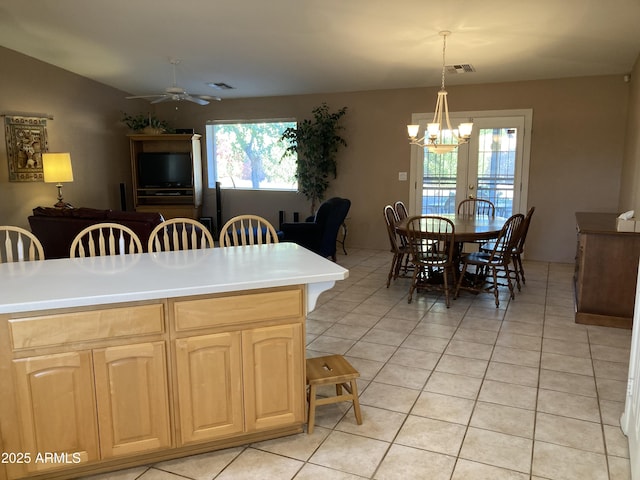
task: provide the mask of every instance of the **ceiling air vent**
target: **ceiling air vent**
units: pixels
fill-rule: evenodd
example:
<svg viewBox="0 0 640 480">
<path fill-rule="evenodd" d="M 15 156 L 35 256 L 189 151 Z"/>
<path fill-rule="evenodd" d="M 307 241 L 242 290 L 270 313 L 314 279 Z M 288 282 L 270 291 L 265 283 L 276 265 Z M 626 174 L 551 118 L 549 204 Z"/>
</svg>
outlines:
<svg viewBox="0 0 640 480">
<path fill-rule="evenodd" d="M 474 67 L 470 64 L 456 64 L 452 65 L 447 65 L 446 68 L 446 72 L 450 74 L 454 74 L 471 73 L 476 71 Z"/>
</svg>

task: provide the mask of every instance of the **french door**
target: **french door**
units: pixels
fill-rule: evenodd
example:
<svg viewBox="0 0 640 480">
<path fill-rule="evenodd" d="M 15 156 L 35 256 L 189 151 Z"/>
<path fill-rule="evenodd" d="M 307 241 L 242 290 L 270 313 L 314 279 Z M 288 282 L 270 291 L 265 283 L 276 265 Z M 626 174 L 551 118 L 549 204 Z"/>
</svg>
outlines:
<svg viewBox="0 0 640 480">
<path fill-rule="evenodd" d="M 410 203 L 414 214 L 432 214 L 455 213 L 457 205 L 465 198 L 483 198 L 492 201 L 496 207 L 496 215 L 505 217 L 526 211 L 527 204 L 526 199 L 527 194 L 530 136 L 532 111 L 527 110 L 510 111 L 457 113 L 451 119 L 452 126 L 467 121 L 473 121 L 473 131 L 469 142 L 446 154 L 434 154 L 418 147 L 412 149 Z M 432 116 L 423 114 L 415 114 L 412 122 L 425 126 Z"/>
<path fill-rule="evenodd" d="M 631 474 L 632 479 L 640 478 L 640 329 L 633 327 L 628 376 L 625 409 L 620 421 L 620 423 L 623 433 L 627 436 L 630 456 Z M 634 310 L 634 324 L 637 325 L 640 318 L 640 281 L 638 281 L 636 288 L 636 298 Z"/>
</svg>

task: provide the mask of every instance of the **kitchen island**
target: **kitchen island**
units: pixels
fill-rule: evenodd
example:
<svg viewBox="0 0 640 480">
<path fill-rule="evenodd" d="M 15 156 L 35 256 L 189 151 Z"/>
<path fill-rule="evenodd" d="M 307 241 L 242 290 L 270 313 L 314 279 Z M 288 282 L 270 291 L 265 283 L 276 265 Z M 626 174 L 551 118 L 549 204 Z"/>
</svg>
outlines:
<svg viewBox="0 0 640 480">
<path fill-rule="evenodd" d="M 314 307 L 320 293 L 348 276 L 347 270 L 294 244 L 280 244 L 34 262 L 0 265 L 0 425 L 3 457 L 0 478 L 69 478 L 169 459 L 301 432 L 305 419 L 305 317 Z"/>
</svg>

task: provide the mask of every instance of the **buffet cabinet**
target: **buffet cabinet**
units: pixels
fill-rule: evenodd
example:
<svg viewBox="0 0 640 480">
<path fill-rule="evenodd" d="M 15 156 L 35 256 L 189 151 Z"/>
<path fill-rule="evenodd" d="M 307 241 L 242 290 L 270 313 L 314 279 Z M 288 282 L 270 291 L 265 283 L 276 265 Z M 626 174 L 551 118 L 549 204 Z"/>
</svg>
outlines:
<svg viewBox="0 0 640 480">
<path fill-rule="evenodd" d="M 635 292 L 640 254 L 640 233 L 628 232 L 617 232 L 616 227 L 617 214 L 609 213 L 586 213 L 578 212 L 576 216 L 577 224 L 577 243 L 574 281 L 576 304 L 575 323 L 625 328 L 631 328 L 635 302 Z"/>
<path fill-rule="evenodd" d="M 0 373 L 7 381 L 0 395 L 0 417 L 2 428 L 2 452 L 8 454 L 0 478 L 66 478 L 134 466 L 303 431 L 305 409 L 304 344 L 305 286 L 290 286 L 120 304 L 0 315 Z"/>
</svg>

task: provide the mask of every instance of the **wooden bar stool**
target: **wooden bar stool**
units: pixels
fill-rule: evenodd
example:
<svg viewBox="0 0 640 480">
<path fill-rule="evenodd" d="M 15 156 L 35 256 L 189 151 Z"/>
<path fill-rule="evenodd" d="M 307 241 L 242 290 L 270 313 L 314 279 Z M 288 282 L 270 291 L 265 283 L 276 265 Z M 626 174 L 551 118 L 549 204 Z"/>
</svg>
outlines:
<svg viewBox="0 0 640 480">
<path fill-rule="evenodd" d="M 306 380 L 309 387 L 309 392 L 308 397 L 309 401 L 308 434 L 313 432 L 315 420 L 315 412 L 316 406 L 324 405 L 346 401 L 352 401 L 356 419 L 358 425 L 362 425 L 362 420 L 357 388 L 356 378 L 360 376 L 358 371 L 353 368 L 346 359 L 339 355 L 321 356 L 306 359 Z M 322 398 L 316 398 L 316 390 L 318 385 L 330 385 L 335 383 L 336 395 L 332 397 Z M 344 388 L 348 393 L 342 393 Z"/>
</svg>

